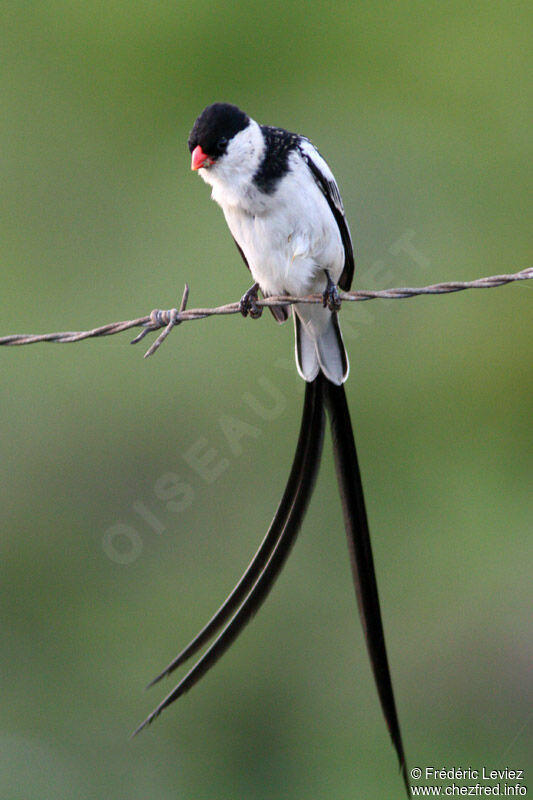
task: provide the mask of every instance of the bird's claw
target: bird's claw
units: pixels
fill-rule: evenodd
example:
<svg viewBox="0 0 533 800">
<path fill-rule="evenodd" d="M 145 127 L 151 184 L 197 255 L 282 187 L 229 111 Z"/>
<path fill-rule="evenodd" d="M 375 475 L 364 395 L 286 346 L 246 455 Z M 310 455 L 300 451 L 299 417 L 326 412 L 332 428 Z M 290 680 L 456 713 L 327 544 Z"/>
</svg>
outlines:
<svg viewBox="0 0 533 800">
<path fill-rule="evenodd" d="M 341 302 L 337 286 L 331 279 L 328 273 L 326 271 L 327 283 L 326 288 L 323 293 L 323 308 L 327 307 L 332 312 L 338 312 L 341 307 Z"/>
<path fill-rule="evenodd" d="M 239 303 L 239 308 L 240 312 L 244 317 L 249 316 L 253 319 L 257 319 L 261 317 L 263 310 L 263 308 L 257 305 L 259 285 L 256 283 L 243 295 Z"/>
</svg>

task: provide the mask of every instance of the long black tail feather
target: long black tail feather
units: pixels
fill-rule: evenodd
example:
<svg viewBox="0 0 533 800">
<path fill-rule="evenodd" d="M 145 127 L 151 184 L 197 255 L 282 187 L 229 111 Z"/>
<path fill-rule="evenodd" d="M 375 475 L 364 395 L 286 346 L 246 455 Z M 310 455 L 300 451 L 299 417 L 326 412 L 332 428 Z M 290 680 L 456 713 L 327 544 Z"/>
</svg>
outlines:
<svg viewBox="0 0 533 800">
<path fill-rule="evenodd" d="M 325 379 L 324 384 L 324 397 L 330 420 L 336 468 L 358 605 L 378 694 L 389 731 L 399 760 L 401 772 L 408 796 L 410 797 L 406 762 L 394 697 L 386 649 L 380 606 L 362 485 L 353 433 L 344 387 L 335 385 Z"/>
<path fill-rule="evenodd" d="M 265 600 L 281 570 L 297 536 L 312 494 L 321 458 L 324 430 L 323 389 L 324 379 L 320 375 L 312 382 L 307 384 L 300 435 L 289 483 L 270 529 L 253 561 L 238 585 L 221 608 L 199 635 L 186 649 L 189 656 L 201 646 L 194 643 L 201 636 L 203 642 L 213 634 L 239 603 L 240 597 L 246 593 L 242 586 L 253 583 L 250 574 L 260 572 L 247 596 L 222 632 L 194 666 L 174 689 L 136 729 L 133 736 L 154 720 L 165 708 L 195 685 L 201 678 L 219 659 L 235 640 Z M 274 531 L 278 531 L 277 540 L 272 547 Z M 211 634 L 203 633 L 212 625 Z M 180 654 L 179 659 L 181 664 L 186 657 Z M 169 666 L 173 669 L 179 664 L 173 662 Z M 261 559 L 266 562 L 261 570 Z"/>
<path fill-rule="evenodd" d="M 302 478 L 302 470 L 306 454 L 309 432 L 313 424 L 313 418 L 316 413 L 318 384 L 306 384 L 306 393 L 299 436 L 291 470 L 284 493 L 272 522 L 261 544 L 245 572 L 233 590 L 210 620 L 182 651 L 172 660 L 168 666 L 149 683 L 147 688 L 151 687 L 164 677 L 170 674 L 202 648 L 230 618 L 249 592 L 264 568 L 273 551 L 284 528 Z"/>
</svg>

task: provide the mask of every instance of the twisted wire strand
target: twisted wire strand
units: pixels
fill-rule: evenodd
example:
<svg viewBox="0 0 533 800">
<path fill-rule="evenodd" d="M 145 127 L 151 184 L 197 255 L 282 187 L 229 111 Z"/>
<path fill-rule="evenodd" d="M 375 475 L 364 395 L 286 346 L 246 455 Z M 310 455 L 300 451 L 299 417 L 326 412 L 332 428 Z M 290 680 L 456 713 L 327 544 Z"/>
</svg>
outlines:
<svg viewBox="0 0 533 800">
<path fill-rule="evenodd" d="M 17 334 L 0 337 L 0 345 L 8 346 L 25 345 L 43 342 L 70 343 L 92 338 L 112 335 L 138 327 L 144 328 L 132 342 L 133 345 L 143 339 L 148 333 L 165 328 L 145 354 L 145 358 L 152 355 L 162 343 L 174 327 L 184 322 L 206 318 L 210 316 L 240 314 L 240 302 L 234 302 L 211 308 L 186 309 L 190 289 L 186 283 L 179 310 L 175 308 L 167 310 L 155 309 L 148 315 L 131 320 L 112 323 L 85 331 L 58 332 L 38 335 L 32 334 Z M 528 268 L 515 273 L 496 275 L 469 281 L 456 281 L 433 284 L 423 287 L 403 287 L 375 291 L 363 290 L 348 292 L 339 292 L 339 299 L 343 302 L 353 302 L 380 299 L 404 299 L 423 295 L 446 294 L 471 289 L 495 288 L 513 282 L 533 279 L 533 268 Z M 257 307 L 267 307 L 284 305 L 323 303 L 323 297 L 320 293 L 304 297 L 288 296 L 274 296 L 256 301 Z"/>
</svg>

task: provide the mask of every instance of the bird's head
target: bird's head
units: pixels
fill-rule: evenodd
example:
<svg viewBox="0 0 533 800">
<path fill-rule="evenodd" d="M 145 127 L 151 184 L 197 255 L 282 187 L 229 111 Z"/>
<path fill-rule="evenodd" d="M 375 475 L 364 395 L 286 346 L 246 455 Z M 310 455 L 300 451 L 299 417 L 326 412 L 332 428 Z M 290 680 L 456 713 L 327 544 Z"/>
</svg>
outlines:
<svg viewBox="0 0 533 800">
<path fill-rule="evenodd" d="M 207 169 L 224 157 L 228 152 L 236 135 L 248 127 L 251 119 L 235 105 L 224 103 L 215 103 L 206 107 L 196 120 L 188 139 L 188 144 L 192 157 L 191 169 Z"/>
<path fill-rule="evenodd" d="M 258 166 L 265 147 L 263 137 L 259 125 L 235 105 L 224 103 L 215 103 L 206 107 L 196 120 L 189 136 L 188 143 L 192 158 L 191 168 L 198 171 L 205 181 L 213 185 L 230 185 L 234 186 L 241 181 L 250 180 Z"/>
</svg>

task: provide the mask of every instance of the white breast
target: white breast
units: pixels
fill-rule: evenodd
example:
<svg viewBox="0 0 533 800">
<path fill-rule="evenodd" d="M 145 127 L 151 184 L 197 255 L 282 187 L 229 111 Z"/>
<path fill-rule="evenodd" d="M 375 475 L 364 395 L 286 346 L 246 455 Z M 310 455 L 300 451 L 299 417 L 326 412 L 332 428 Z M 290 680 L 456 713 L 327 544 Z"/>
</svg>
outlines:
<svg viewBox="0 0 533 800">
<path fill-rule="evenodd" d="M 256 187 L 252 179 L 262 158 L 264 143 L 260 128 L 256 126 L 237 135 L 244 139 L 248 131 L 248 157 L 253 150 L 253 158 L 237 160 L 239 169 L 227 162 L 219 173 L 213 168 L 199 171 L 207 174 L 201 176 L 213 186 L 212 196 L 221 206 L 231 232 L 245 255 L 253 277 L 264 293 L 304 295 L 325 288 L 324 270 L 328 270 L 332 279 L 337 282 L 344 266 L 344 251 L 338 227 L 324 196 L 318 187 L 309 169 L 297 151 L 292 152 L 289 159 L 290 170 L 272 194 L 265 194 Z M 250 133 L 256 147 L 250 148 Z M 232 161 L 235 154 L 227 149 Z M 246 145 L 245 141 L 236 143 Z"/>
</svg>

